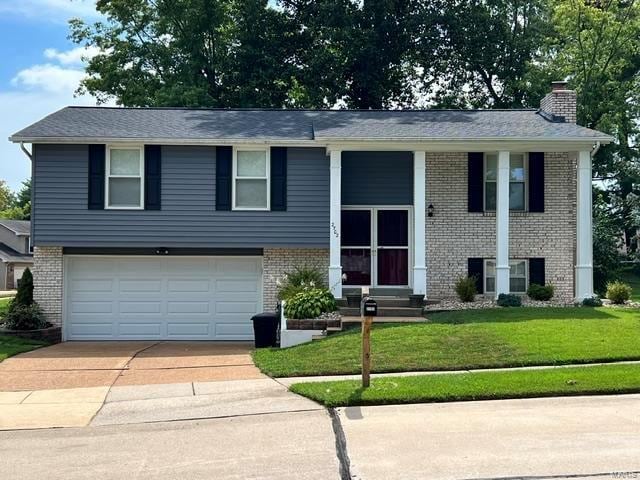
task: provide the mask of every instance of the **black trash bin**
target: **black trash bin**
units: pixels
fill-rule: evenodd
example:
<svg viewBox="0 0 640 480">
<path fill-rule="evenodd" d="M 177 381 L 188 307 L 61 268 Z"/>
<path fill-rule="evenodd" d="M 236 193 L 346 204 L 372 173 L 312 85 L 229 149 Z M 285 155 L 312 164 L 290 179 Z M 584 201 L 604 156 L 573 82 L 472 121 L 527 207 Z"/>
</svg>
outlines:
<svg viewBox="0 0 640 480">
<path fill-rule="evenodd" d="M 252 318 L 254 332 L 255 344 L 255 348 L 273 347 L 277 347 L 277 340 L 280 318 L 278 314 L 265 312 L 260 314 L 254 315 Z"/>
</svg>

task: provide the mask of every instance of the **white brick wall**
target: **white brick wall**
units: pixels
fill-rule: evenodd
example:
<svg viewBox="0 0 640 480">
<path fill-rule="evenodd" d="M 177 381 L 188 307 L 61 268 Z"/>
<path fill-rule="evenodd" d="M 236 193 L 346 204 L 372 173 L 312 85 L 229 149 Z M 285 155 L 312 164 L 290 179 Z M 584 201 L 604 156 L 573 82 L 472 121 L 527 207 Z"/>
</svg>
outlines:
<svg viewBox="0 0 640 480">
<path fill-rule="evenodd" d="M 301 249 L 293 248 L 265 248 L 263 262 L 263 307 L 265 311 L 272 311 L 276 309 L 278 287 L 276 282 L 282 279 L 285 274 L 295 271 L 296 268 L 318 268 L 327 275 L 329 263 L 329 250 L 308 248 Z"/>
<path fill-rule="evenodd" d="M 41 307 L 45 316 L 46 320 L 53 324 L 62 325 L 63 277 L 63 260 L 62 247 L 41 247 L 35 246 L 34 251 L 33 280 L 34 280 L 34 299 Z"/>
<path fill-rule="evenodd" d="M 426 230 L 427 262 L 427 295 L 433 297 L 455 297 L 454 284 L 459 277 L 467 275 L 467 261 L 468 257 L 495 258 L 496 241 L 495 214 L 469 213 L 467 203 L 467 153 L 427 153 L 426 182 L 426 204 L 433 204 L 435 209 L 434 217 L 427 217 Z M 545 153 L 545 213 L 510 213 L 510 258 L 545 257 L 546 281 L 556 286 L 556 297 L 569 300 L 573 297 L 573 283 L 576 218 L 576 182 L 575 159 L 570 159 L 567 153 Z"/>
</svg>

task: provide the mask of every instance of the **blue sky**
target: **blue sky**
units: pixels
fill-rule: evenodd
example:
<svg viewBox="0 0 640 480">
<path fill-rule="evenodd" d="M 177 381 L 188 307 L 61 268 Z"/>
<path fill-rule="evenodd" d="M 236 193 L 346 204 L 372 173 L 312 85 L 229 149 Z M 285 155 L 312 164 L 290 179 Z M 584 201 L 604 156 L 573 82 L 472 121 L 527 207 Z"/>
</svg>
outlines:
<svg viewBox="0 0 640 480">
<path fill-rule="evenodd" d="M 12 189 L 19 188 L 21 182 L 30 176 L 30 163 L 18 146 L 10 143 L 7 139 L 11 134 L 56 110 L 70 104 L 93 105 L 96 101 L 89 96 L 76 97 L 74 93 L 83 74 L 82 57 L 92 53 L 83 51 L 67 39 L 69 18 L 78 17 L 88 20 L 96 20 L 94 0 L 0 0 L 0 100 L 0 179 L 5 179 Z"/>
</svg>

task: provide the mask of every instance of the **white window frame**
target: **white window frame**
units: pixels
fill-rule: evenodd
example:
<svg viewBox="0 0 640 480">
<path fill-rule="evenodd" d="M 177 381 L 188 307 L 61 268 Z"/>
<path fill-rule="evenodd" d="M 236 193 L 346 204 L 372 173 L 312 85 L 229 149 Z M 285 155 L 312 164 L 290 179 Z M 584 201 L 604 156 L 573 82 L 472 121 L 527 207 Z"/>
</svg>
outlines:
<svg viewBox="0 0 640 480">
<path fill-rule="evenodd" d="M 106 149 L 105 182 L 105 209 L 114 210 L 144 210 L 145 186 L 145 168 L 144 145 L 108 145 Z M 138 206 L 113 206 L 109 205 L 109 180 L 112 178 L 140 178 L 140 200 Z M 137 149 L 140 153 L 140 168 L 139 175 L 111 175 L 110 171 L 111 155 L 111 150 L 120 150 L 133 150 Z"/>
<path fill-rule="evenodd" d="M 522 182 L 509 181 L 509 184 L 514 183 L 524 183 L 524 208 L 521 210 L 517 210 L 509 208 L 509 212 L 528 212 L 529 167 L 529 152 L 510 152 L 510 169 L 511 167 L 511 155 L 523 155 L 524 181 Z M 497 183 L 497 180 L 487 180 L 487 155 L 498 155 L 498 152 L 486 152 L 483 156 L 483 211 L 488 212 L 495 212 L 495 209 L 488 209 L 486 205 L 486 187 L 487 183 Z"/>
<path fill-rule="evenodd" d="M 271 182 L 270 173 L 270 148 L 252 147 L 233 147 L 232 168 L 232 210 L 243 211 L 270 211 Z M 236 203 L 236 184 L 238 179 L 243 180 L 266 180 L 266 207 L 239 207 Z M 265 152 L 265 159 L 266 163 L 265 168 L 265 176 L 258 177 L 256 176 L 244 176 L 238 177 L 237 172 L 237 155 L 240 150 L 240 152 L 251 151 Z"/>
<path fill-rule="evenodd" d="M 525 283 L 525 289 L 520 292 L 509 292 L 520 295 L 525 294 L 529 286 L 529 263 L 527 259 L 510 259 L 509 264 L 510 268 L 514 264 L 520 263 L 524 262 L 525 266 L 525 271 L 524 275 Z M 483 281 L 484 293 L 487 294 L 491 293 L 495 293 L 495 289 L 491 290 L 487 289 L 487 277 L 488 279 L 487 270 L 487 264 L 490 262 L 496 263 L 495 259 L 485 259 L 483 268 L 484 276 Z M 511 280 L 511 272 L 509 275 L 509 280 Z M 519 275 L 517 278 L 521 278 Z M 495 279 L 494 284 L 495 286 Z"/>
</svg>

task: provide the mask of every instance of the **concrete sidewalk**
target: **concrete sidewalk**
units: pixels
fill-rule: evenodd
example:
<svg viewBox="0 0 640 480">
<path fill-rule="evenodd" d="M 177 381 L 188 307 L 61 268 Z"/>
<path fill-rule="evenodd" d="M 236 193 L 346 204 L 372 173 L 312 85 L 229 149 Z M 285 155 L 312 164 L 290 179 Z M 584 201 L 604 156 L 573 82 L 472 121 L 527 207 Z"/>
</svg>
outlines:
<svg viewBox="0 0 640 480">
<path fill-rule="evenodd" d="M 368 407 L 351 407 L 337 410 L 346 438 L 346 447 L 352 478 L 372 480 L 395 478 L 407 480 L 499 479 L 640 478 L 640 395 L 573 397 Z M 619 471 L 628 474 L 615 477 Z"/>
<path fill-rule="evenodd" d="M 89 425 L 112 425 L 225 417 L 305 411 L 323 410 L 318 404 L 288 391 L 286 387 L 270 379 L 266 379 L 123 386 L 13 392 L 0 392 L 0 430 L 10 430 L 67 427 L 81 427 Z"/>
</svg>

